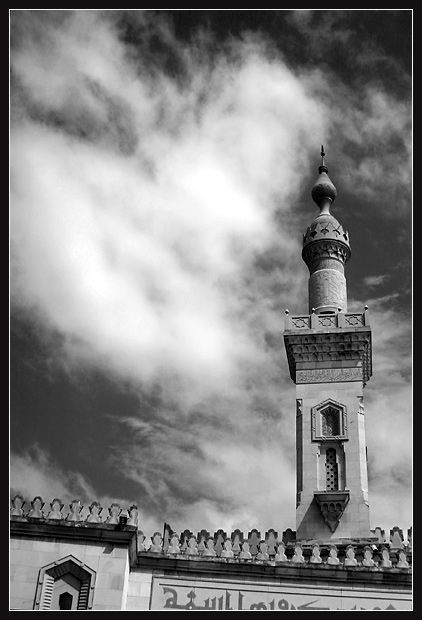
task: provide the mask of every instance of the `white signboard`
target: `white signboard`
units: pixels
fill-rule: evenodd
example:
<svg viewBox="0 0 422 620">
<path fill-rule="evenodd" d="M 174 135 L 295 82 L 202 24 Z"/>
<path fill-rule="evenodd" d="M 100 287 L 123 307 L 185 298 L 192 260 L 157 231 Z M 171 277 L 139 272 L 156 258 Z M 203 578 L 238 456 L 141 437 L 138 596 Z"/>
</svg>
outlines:
<svg viewBox="0 0 422 620">
<path fill-rule="evenodd" d="M 201 580 L 153 576 L 150 609 L 167 611 L 188 610 L 308 610 L 312 611 L 341 610 L 411 610 L 411 595 L 408 591 L 392 590 L 381 591 L 374 588 L 367 589 L 333 586 L 329 588 L 297 584 L 285 585 L 248 581 L 236 581 L 230 582 L 215 580 Z"/>
</svg>

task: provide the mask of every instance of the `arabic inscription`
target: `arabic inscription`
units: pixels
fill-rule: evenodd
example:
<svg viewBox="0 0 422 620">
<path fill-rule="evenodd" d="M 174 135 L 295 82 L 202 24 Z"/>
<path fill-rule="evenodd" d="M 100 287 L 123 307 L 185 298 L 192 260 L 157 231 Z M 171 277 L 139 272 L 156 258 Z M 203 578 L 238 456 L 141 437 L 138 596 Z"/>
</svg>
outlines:
<svg viewBox="0 0 422 620">
<path fill-rule="evenodd" d="M 264 585 L 255 583 L 227 584 L 212 582 L 178 579 L 170 579 L 154 577 L 151 601 L 151 609 L 196 611 L 194 610 L 286 610 L 394 610 L 411 609 L 410 601 L 403 593 L 399 596 L 381 592 L 351 591 L 334 587 L 329 589 L 323 588 L 293 586 L 289 587 Z"/>
</svg>

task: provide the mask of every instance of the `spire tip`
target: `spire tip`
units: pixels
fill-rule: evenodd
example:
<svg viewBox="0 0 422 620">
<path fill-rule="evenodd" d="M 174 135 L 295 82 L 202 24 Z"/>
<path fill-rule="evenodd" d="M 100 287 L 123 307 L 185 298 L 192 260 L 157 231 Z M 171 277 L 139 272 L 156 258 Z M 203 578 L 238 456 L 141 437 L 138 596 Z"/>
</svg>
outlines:
<svg viewBox="0 0 422 620">
<path fill-rule="evenodd" d="M 323 145 L 321 145 L 321 153 L 320 151 L 321 159 L 321 164 L 319 167 L 319 173 L 326 172 L 327 174 L 328 170 L 324 161 L 325 153 Z"/>
</svg>

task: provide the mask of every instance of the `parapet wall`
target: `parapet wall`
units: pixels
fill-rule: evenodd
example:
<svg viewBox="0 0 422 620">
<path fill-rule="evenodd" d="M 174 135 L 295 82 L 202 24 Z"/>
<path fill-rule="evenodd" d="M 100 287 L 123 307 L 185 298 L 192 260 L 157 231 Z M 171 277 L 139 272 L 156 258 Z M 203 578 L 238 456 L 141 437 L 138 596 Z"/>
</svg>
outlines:
<svg viewBox="0 0 422 620">
<path fill-rule="evenodd" d="M 60 499 L 56 498 L 46 507 L 41 497 L 37 496 L 28 504 L 20 494 L 12 498 L 11 517 L 11 533 L 25 534 L 25 530 L 34 535 L 38 523 L 45 535 L 51 525 L 52 536 L 72 537 L 72 530 L 78 538 L 95 534 L 93 530 L 103 530 L 104 535 L 110 536 L 113 532 L 136 531 L 136 551 L 132 557 L 163 557 L 183 559 L 199 559 L 234 563 L 265 564 L 273 565 L 278 563 L 319 565 L 326 564 L 332 567 L 352 567 L 361 566 L 370 569 L 401 569 L 408 573 L 412 564 L 412 527 L 404 535 L 403 530 L 396 526 L 387 533 L 378 527 L 373 530 L 374 537 L 366 539 L 339 539 L 334 542 L 312 541 L 303 542 L 296 540 L 295 532 L 288 528 L 280 534 L 272 528 L 263 534 L 255 528 L 246 534 L 237 529 L 229 534 L 220 529 L 212 534 L 205 529 L 195 534 L 187 529 L 178 534 L 165 522 L 162 533 L 156 532 L 148 536 L 139 528 L 137 506 L 133 503 L 127 510 L 114 502 L 107 511 L 95 500 L 86 508 L 76 499 L 66 507 Z"/>
</svg>

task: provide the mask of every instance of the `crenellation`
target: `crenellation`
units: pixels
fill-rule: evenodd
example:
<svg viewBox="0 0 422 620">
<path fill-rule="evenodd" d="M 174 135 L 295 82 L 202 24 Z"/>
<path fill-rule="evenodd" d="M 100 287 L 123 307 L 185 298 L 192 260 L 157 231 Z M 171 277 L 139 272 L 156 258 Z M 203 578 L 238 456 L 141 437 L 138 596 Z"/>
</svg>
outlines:
<svg viewBox="0 0 422 620">
<path fill-rule="evenodd" d="M 214 537 L 214 549 L 216 553 L 217 556 L 220 557 L 223 550 L 224 543 L 227 538 L 227 536 L 225 532 L 221 529 L 220 529 L 215 532 Z"/>
<path fill-rule="evenodd" d="M 115 524 L 119 523 L 119 518 L 121 511 L 120 505 L 117 503 L 112 503 L 108 510 L 109 511 L 109 515 L 106 519 L 105 523 L 111 524 Z"/>
<path fill-rule="evenodd" d="M 28 517 L 37 519 L 41 519 L 44 518 L 44 514 L 42 510 L 44 506 L 44 503 L 41 497 L 37 496 L 31 501 L 31 507 L 32 507 L 28 514 Z"/>
<path fill-rule="evenodd" d="M 283 531 L 281 540 L 276 530 L 270 528 L 262 538 L 260 530 L 254 528 L 245 534 L 239 528 L 229 534 L 220 529 L 211 534 L 205 530 L 201 530 L 195 535 L 187 528 L 179 535 L 174 532 L 168 524 L 164 524 L 164 535 L 155 531 L 148 541 L 146 534 L 128 522 L 136 517 L 132 512 L 137 510 L 135 503 L 126 510 L 116 503 L 110 504 L 108 522 L 100 519 L 101 505 L 94 500 L 87 508 L 89 514 L 84 517 L 82 513 L 84 508 L 78 499 L 69 504 L 70 512 L 65 516 L 63 512 L 64 505 L 57 497 L 50 503 L 51 511 L 46 515 L 40 516 L 44 501 L 38 496 L 29 503 L 31 509 L 23 510 L 27 503 L 22 495 L 16 495 L 11 501 L 10 521 L 31 524 L 35 520 L 53 525 L 52 518 L 56 525 L 62 524 L 68 528 L 108 529 L 112 526 L 117 528 L 121 526 L 118 519 L 122 512 L 128 513 L 129 518 L 123 527 L 136 532 L 137 555 L 158 555 L 188 559 L 193 558 L 216 561 L 247 562 L 270 564 L 284 562 L 314 566 L 325 565 L 344 567 L 362 566 L 368 568 L 389 569 L 398 568 L 411 570 L 411 528 L 407 529 L 409 539 L 404 541 L 402 529 L 396 526 L 390 530 L 390 541 L 385 541 L 385 532 L 378 527 L 371 531 L 374 535 L 371 546 L 356 542 L 341 541 L 336 545 L 319 541 L 309 542 L 297 541 L 295 532 L 289 528 Z M 167 538 L 168 543 L 166 548 L 164 543 Z"/>
<path fill-rule="evenodd" d="M 24 516 L 23 506 L 25 505 L 25 501 L 22 495 L 17 494 L 11 501 L 12 505 L 12 507 L 10 511 L 10 515 L 13 516 L 19 517 Z"/>
<path fill-rule="evenodd" d="M 269 555 L 270 556 L 274 556 L 276 555 L 276 551 L 278 540 L 278 532 L 272 529 L 271 529 L 266 532 L 265 537 L 265 541 L 267 545 L 267 551 Z"/>
<path fill-rule="evenodd" d="M 59 520 L 63 519 L 63 515 L 62 510 L 64 506 L 64 505 L 60 499 L 56 498 L 50 503 L 50 505 L 51 509 L 47 516 L 48 519 L 55 519 Z"/>
<path fill-rule="evenodd" d="M 297 315 L 293 316 L 286 310 L 285 331 L 296 331 L 316 329 L 327 329 L 331 331 L 331 328 L 340 329 L 345 329 L 349 330 L 350 327 L 369 327 L 369 314 L 367 310 L 360 313 L 350 313 L 340 311 L 331 315 L 325 315 L 313 313 L 305 315 Z"/>
<path fill-rule="evenodd" d="M 391 547 L 394 549 L 402 549 L 404 548 L 403 541 L 404 541 L 403 530 L 398 527 L 397 525 L 390 530 L 390 537 Z"/>
<path fill-rule="evenodd" d="M 66 520 L 70 521 L 79 522 L 83 520 L 81 514 L 83 507 L 80 501 L 76 499 L 69 505 L 70 511 L 66 517 Z"/>
</svg>

